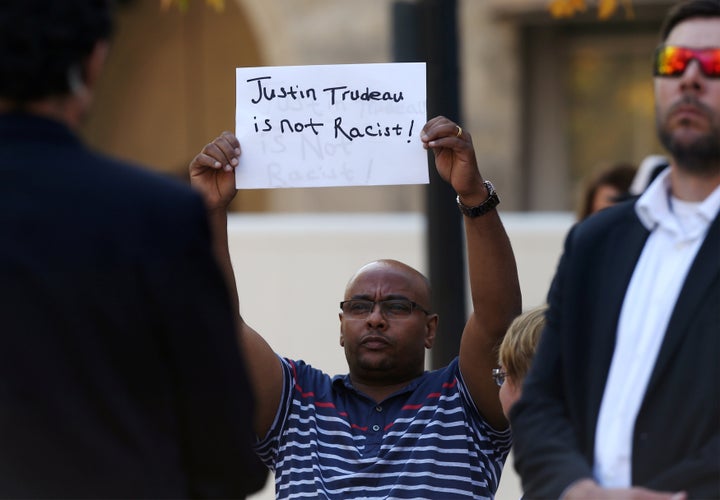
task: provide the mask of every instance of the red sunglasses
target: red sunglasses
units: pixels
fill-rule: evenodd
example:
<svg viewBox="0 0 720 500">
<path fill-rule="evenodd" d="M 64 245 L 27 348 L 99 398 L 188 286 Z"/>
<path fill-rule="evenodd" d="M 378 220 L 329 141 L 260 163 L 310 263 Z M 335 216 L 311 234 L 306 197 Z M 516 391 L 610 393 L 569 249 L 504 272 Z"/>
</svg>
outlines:
<svg viewBox="0 0 720 500">
<path fill-rule="evenodd" d="M 712 48 L 694 49 L 677 46 L 661 45 L 655 50 L 654 67 L 654 76 L 672 77 L 681 76 L 685 71 L 691 60 L 696 60 L 700 65 L 702 71 L 706 77 L 712 78 L 716 78 L 720 77 L 720 48 Z"/>
</svg>

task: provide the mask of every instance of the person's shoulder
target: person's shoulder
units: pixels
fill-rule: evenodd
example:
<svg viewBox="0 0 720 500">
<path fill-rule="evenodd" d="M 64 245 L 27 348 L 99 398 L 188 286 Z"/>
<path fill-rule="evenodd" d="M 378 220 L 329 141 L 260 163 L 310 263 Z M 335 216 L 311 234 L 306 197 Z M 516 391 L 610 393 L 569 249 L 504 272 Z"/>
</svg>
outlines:
<svg viewBox="0 0 720 500">
<path fill-rule="evenodd" d="M 145 165 L 114 157 L 98 152 L 92 152 L 98 162 L 103 164 L 101 176 L 109 183 L 113 183 L 116 191 L 129 191 L 138 196 L 145 195 L 154 198 L 158 196 L 179 197 L 188 197 L 192 198 L 200 196 L 190 186 L 188 181 Z"/>
<path fill-rule="evenodd" d="M 629 217 L 635 217 L 635 210 L 634 206 L 639 197 L 637 196 L 633 196 L 597 212 L 589 217 L 584 221 L 588 226 L 608 224 L 612 224 Z"/>
<path fill-rule="evenodd" d="M 281 361 L 290 372 L 293 377 L 298 379 L 303 378 L 314 380 L 321 380 L 328 383 L 336 379 L 344 377 L 340 375 L 333 377 L 321 370 L 316 368 L 302 360 L 296 360 L 288 358 L 280 357 Z"/>
<path fill-rule="evenodd" d="M 93 205 L 106 208 L 108 217 L 112 217 L 113 212 L 126 220 L 134 218 L 171 225 L 178 223 L 190 224 L 205 217 L 205 208 L 200 193 L 191 188 L 189 182 L 140 164 L 93 151 L 89 153 L 93 156 L 92 189 L 85 190 Z"/>
<path fill-rule="evenodd" d="M 578 223 L 570 230 L 575 239 L 580 240 L 603 238 L 607 237 L 613 233 L 612 229 L 621 228 L 627 225 L 632 225 L 641 224 L 635 211 L 635 207 L 638 197 L 632 197 L 595 213 Z"/>
<path fill-rule="evenodd" d="M 302 396 L 308 395 L 316 399 L 332 399 L 334 393 L 351 387 L 349 376 L 337 375 L 333 377 L 321 370 L 316 368 L 302 360 L 296 360 L 280 357 L 282 363 L 287 376 L 292 381 L 292 385 L 297 389 Z"/>
<path fill-rule="evenodd" d="M 459 365 L 459 359 L 456 355 L 447 365 L 431 370 L 426 371 L 414 381 L 419 385 L 434 384 L 441 383 L 446 388 L 455 389 L 458 381 L 462 383 L 462 377 Z"/>
</svg>

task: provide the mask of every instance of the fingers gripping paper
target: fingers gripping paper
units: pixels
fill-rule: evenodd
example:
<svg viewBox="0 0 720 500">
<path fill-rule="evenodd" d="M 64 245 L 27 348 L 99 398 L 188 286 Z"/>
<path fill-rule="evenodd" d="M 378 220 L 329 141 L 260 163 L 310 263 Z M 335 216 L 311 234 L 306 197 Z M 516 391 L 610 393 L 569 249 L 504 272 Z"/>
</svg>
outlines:
<svg viewBox="0 0 720 500">
<path fill-rule="evenodd" d="M 242 153 L 236 173 L 236 186 L 241 189 L 418 184 L 429 183 L 427 155 L 420 140 L 420 133 L 426 121 L 426 72 L 424 63 L 388 63 L 379 64 L 265 67 L 236 69 L 236 134 L 241 143 Z"/>
</svg>

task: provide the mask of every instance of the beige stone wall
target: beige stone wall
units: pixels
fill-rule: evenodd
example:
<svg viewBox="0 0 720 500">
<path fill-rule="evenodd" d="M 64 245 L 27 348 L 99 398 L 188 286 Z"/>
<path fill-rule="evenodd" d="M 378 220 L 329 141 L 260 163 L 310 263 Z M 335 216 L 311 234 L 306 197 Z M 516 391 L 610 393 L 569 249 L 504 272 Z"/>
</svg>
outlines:
<svg viewBox="0 0 720 500">
<path fill-rule="evenodd" d="M 84 135 L 91 144 L 108 153 L 140 163 L 160 171 L 182 177 L 186 176 L 188 163 L 205 144 L 224 130 L 232 130 L 234 123 L 235 66 L 262 64 L 253 31 L 240 7 L 230 3 L 224 13 L 217 13 L 195 1 L 191 2 L 190 10 L 183 14 L 174 9 L 163 11 L 158 0 L 136 0 L 119 10 L 118 23 L 107 64 L 96 93 L 93 111 L 84 127 Z M 236 208 L 267 208 L 263 193 L 249 192 L 237 200 Z"/>
</svg>

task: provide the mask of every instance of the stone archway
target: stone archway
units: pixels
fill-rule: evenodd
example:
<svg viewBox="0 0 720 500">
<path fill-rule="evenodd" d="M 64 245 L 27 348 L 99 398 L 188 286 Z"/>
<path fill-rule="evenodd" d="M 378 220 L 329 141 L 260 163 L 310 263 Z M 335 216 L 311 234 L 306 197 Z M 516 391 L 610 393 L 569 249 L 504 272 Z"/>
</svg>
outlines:
<svg viewBox="0 0 720 500">
<path fill-rule="evenodd" d="M 97 89 L 93 111 L 83 129 L 84 135 L 90 144 L 105 152 L 140 163 L 170 175 L 186 178 L 187 163 L 206 143 L 224 130 L 234 130 L 235 67 L 262 65 L 261 52 L 241 1 L 227 2 L 224 12 L 218 13 L 195 1 L 185 14 L 174 10 L 163 11 L 157 2 L 130 1 L 119 9 L 117 28 L 107 66 Z M 246 192 L 233 203 L 233 210 L 265 210 L 265 194 L 261 192 Z"/>
</svg>

